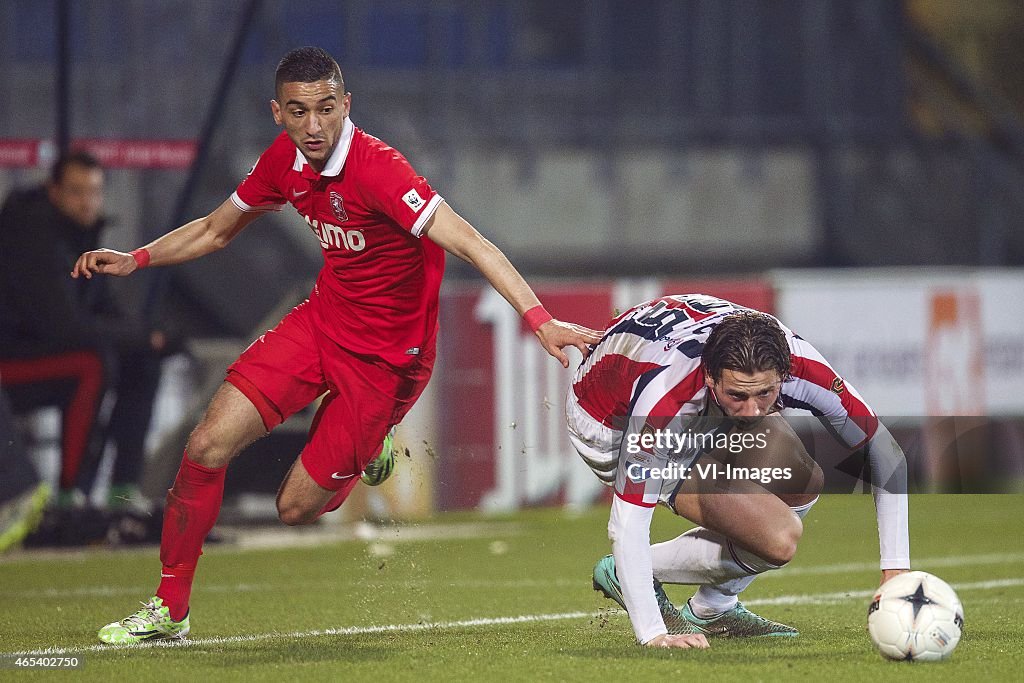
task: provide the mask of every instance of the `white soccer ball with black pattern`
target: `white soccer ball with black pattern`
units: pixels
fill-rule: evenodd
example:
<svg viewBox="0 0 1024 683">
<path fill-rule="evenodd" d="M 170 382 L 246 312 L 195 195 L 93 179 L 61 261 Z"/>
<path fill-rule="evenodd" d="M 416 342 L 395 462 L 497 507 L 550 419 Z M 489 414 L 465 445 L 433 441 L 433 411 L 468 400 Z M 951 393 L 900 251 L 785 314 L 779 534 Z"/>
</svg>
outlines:
<svg viewBox="0 0 1024 683">
<path fill-rule="evenodd" d="M 963 607 L 956 593 L 948 584 L 932 574 L 920 571 L 914 571 L 896 576 L 883 584 L 875 594 L 868 610 L 868 631 L 873 642 L 883 656 L 889 659 L 915 661 L 934 661 L 948 658 L 960 640 L 964 623 Z"/>
</svg>

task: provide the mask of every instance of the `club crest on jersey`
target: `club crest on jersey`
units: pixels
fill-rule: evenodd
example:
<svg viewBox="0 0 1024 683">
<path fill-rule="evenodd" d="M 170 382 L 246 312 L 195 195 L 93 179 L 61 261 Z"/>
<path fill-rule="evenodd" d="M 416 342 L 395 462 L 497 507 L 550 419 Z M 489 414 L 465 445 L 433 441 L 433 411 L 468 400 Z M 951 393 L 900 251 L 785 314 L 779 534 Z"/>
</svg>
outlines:
<svg viewBox="0 0 1024 683">
<path fill-rule="evenodd" d="M 329 197 L 331 206 L 334 214 L 339 221 L 340 222 L 345 222 L 349 220 L 347 213 L 344 208 L 343 203 L 343 198 L 336 191 L 331 191 Z"/>
<path fill-rule="evenodd" d="M 639 443 L 652 442 L 655 438 L 655 429 L 649 424 L 645 423 L 640 433 L 640 439 Z M 653 452 L 649 449 L 645 448 L 643 450 L 649 452 Z"/>
<path fill-rule="evenodd" d="M 845 385 L 841 377 L 836 377 L 831 386 L 831 391 L 836 394 L 839 395 L 843 393 L 845 389 Z"/>
</svg>

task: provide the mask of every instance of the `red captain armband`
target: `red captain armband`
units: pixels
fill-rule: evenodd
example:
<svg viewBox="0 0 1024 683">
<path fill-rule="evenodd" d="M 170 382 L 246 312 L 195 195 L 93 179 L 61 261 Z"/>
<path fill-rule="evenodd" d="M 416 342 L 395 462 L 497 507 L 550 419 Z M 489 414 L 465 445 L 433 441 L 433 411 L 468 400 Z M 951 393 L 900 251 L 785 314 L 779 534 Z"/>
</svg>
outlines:
<svg viewBox="0 0 1024 683">
<path fill-rule="evenodd" d="M 538 305 L 529 309 L 523 314 L 523 318 L 527 325 L 535 332 L 544 324 L 552 320 L 553 316 L 547 312 L 543 305 Z"/>
<path fill-rule="evenodd" d="M 130 252 L 130 254 L 134 259 L 139 270 L 145 268 L 149 265 L 151 256 L 148 250 L 144 248 L 140 248 Z"/>
</svg>

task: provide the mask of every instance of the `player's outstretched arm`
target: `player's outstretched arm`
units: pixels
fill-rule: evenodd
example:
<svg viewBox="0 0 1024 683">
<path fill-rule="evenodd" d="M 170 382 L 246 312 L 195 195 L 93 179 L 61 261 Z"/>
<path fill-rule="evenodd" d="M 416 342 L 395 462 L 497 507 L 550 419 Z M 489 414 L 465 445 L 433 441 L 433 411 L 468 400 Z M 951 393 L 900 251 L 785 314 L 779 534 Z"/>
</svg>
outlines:
<svg viewBox="0 0 1024 683">
<path fill-rule="evenodd" d="M 896 574 L 909 570 L 910 565 L 909 506 L 906 458 L 901 448 L 884 424 L 879 421 L 874 434 L 864 446 L 870 465 L 872 491 L 875 504 L 879 538 L 882 584 Z"/>
<path fill-rule="evenodd" d="M 616 494 L 613 498 L 608 527 L 608 532 L 615 564 L 615 575 L 618 581 L 623 605 L 626 609 L 638 642 L 649 645 L 668 632 L 654 590 L 653 560 L 650 545 L 650 526 L 655 508 L 624 501 L 621 495 L 625 483 L 623 457 L 620 461 L 616 479 Z M 674 647 L 678 645 L 659 645 L 665 647 Z"/>
<path fill-rule="evenodd" d="M 475 266 L 498 292 L 511 304 L 520 315 L 540 306 L 540 301 L 528 284 L 500 250 L 483 236 L 445 203 L 441 203 L 425 228 L 424 234 L 429 234 L 430 239 L 450 253 Z M 566 368 L 570 362 L 562 349 L 568 346 L 575 346 L 585 356 L 589 353 L 588 344 L 595 344 L 601 340 L 601 333 L 582 326 L 556 320 L 545 315 L 534 322 L 534 328 L 542 346 Z M 544 309 L 536 309 L 539 314 Z"/>
<path fill-rule="evenodd" d="M 229 199 L 207 216 L 192 221 L 166 234 L 147 245 L 141 265 L 172 265 L 195 259 L 224 247 L 252 221 L 261 214 L 253 212 L 242 212 Z M 125 276 L 140 268 L 140 261 L 133 254 L 107 249 L 98 249 L 81 254 L 70 273 L 73 278 L 83 276 L 88 279 L 94 274 Z"/>
</svg>

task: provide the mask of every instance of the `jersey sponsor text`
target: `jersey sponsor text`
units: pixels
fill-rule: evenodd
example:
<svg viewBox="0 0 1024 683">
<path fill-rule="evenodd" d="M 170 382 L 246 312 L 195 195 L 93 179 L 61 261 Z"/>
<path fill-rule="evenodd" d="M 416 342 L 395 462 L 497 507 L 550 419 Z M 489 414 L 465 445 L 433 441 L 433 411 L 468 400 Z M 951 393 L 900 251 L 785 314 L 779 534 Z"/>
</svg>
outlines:
<svg viewBox="0 0 1024 683">
<path fill-rule="evenodd" d="M 362 232 L 358 230 L 345 230 L 338 226 L 324 222 L 320 222 L 306 215 L 305 220 L 319 239 L 321 246 L 325 249 L 334 248 L 355 251 L 361 251 L 366 248 L 365 238 Z"/>
</svg>

